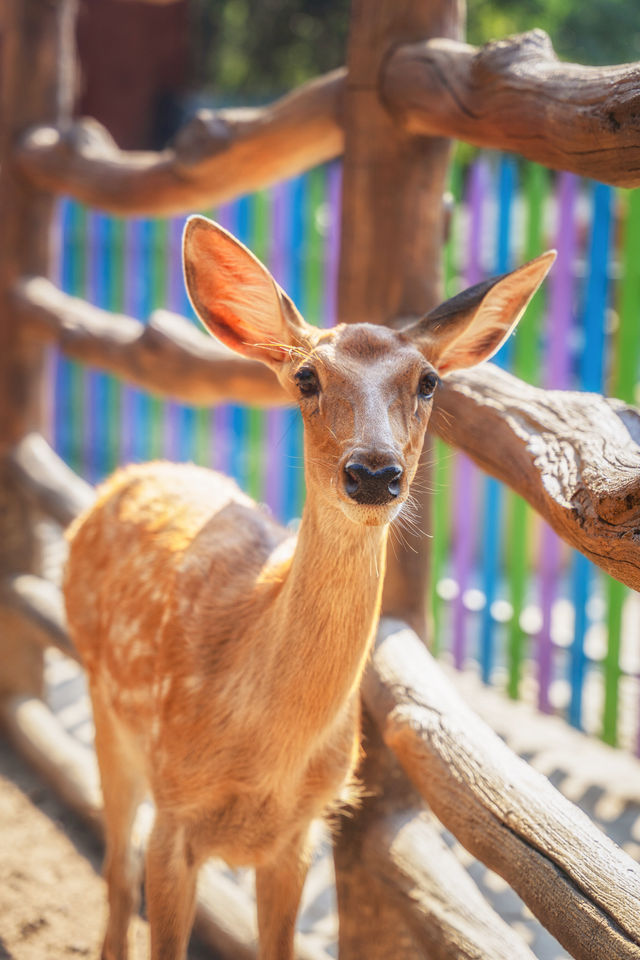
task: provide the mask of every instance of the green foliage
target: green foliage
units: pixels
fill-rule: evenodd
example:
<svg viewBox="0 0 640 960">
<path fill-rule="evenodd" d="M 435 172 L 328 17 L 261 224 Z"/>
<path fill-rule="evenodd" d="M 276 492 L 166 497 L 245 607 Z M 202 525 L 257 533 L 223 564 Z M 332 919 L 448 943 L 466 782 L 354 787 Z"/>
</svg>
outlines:
<svg viewBox="0 0 640 960">
<path fill-rule="evenodd" d="M 604 65 L 640 60 L 640 11 L 636 3 L 625 0 L 535 0 L 468 0 L 468 40 L 474 44 L 481 44 L 489 40 L 539 27 L 545 30 L 551 38 L 555 49 L 561 59 L 585 64 Z"/>
<path fill-rule="evenodd" d="M 310 78 L 345 63 L 350 2 L 346 0 L 190 0 L 193 60 L 193 84 L 196 89 L 205 88 L 227 102 L 264 99 L 285 91 Z M 548 33 L 560 58 L 595 65 L 640 60 L 640 10 L 633 0 L 468 0 L 468 40 L 475 45 L 540 26 Z"/>
<path fill-rule="evenodd" d="M 193 48 L 196 52 L 194 86 L 207 86 L 226 99 L 239 97 L 265 98 L 289 89 L 308 79 L 344 63 L 350 6 L 348 0 L 264 0 L 258 3 L 247 0 L 191 0 Z"/>
</svg>

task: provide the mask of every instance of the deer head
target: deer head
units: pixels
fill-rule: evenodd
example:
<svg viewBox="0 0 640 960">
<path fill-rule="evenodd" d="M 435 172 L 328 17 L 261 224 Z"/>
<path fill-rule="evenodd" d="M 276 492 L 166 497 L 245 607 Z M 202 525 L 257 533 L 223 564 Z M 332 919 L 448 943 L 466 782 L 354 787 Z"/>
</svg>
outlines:
<svg viewBox="0 0 640 960">
<path fill-rule="evenodd" d="M 342 324 L 324 331 L 305 322 L 291 300 L 256 257 L 227 231 L 201 215 L 188 219 L 184 235 L 184 265 L 186 285 L 194 308 L 207 330 L 234 351 L 270 365 L 294 403 L 299 405 L 304 423 L 305 465 L 308 494 L 360 524 L 377 525 L 389 523 L 400 510 L 415 474 L 440 375 L 480 363 L 494 355 L 512 332 L 555 258 L 553 250 L 511 272 L 467 289 L 418 320 L 398 330 L 371 324 Z"/>
</svg>

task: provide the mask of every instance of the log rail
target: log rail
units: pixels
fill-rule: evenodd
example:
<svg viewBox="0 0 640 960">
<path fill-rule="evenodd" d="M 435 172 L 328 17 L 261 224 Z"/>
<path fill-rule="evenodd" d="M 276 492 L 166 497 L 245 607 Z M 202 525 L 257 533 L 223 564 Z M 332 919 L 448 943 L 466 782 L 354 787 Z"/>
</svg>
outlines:
<svg viewBox="0 0 640 960">
<path fill-rule="evenodd" d="M 597 69 L 559 63 L 541 30 L 476 49 L 458 40 L 460 7 L 456 0 L 433 0 L 433 16 L 406 2 L 355 0 L 353 21 L 369 24 L 351 44 L 350 69 L 364 82 L 350 84 L 346 70 L 333 71 L 264 108 L 202 112 L 159 154 L 120 151 L 99 123 L 68 120 L 72 75 L 60 67 L 54 84 L 41 82 L 35 101 L 4 137 L 3 206 L 12 211 L 12 176 L 22 197 L 47 223 L 52 193 L 63 193 L 117 214 L 170 214 L 219 203 L 302 171 L 346 152 L 355 185 L 343 227 L 343 239 L 354 236 L 354 221 L 382 182 L 393 182 L 398 157 L 427 198 L 431 190 L 420 164 L 446 160 L 446 143 L 431 138 L 456 137 L 627 187 L 640 185 L 639 64 Z M 574 957 L 589 960 L 611 957 L 640 960 L 640 869 L 511 752 L 461 704 L 407 623 L 382 620 L 379 641 L 363 687 L 368 744 L 362 810 L 343 822 L 336 860 L 340 904 L 367 910 L 360 892 L 371 887 L 369 960 L 391 956 L 383 926 L 392 922 L 395 957 L 531 959 L 531 952 L 488 907 L 435 834 L 425 802 L 469 850 L 502 875 Z M 559 534 L 623 583 L 640 590 L 640 413 L 624 404 L 589 395 L 541 391 L 490 366 L 448 378 L 439 393 L 433 429 L 525 497 Z M 5 257 L 2 300 L 13 319 L 7 342 L 20 361 L 31 349 L 40 359 L 44 343 L 57 343 L 66 354 L 109 370 L 140 386 L 193 403 L 250 402 L 268 406 L 285 402 L 280 386 L 266 368 L 221 350 L 183 318 L 158 310 L 146 326 L 124 315 L 113 315 L 66 295 L 47 280 L 43 229 L 34 256 Z M 100 830 L 100 799 L 94 759 L 70 740 L 30 687 L 0 699 L 0 719 L 21 749 L 77 811 Z M 19 421 L 17 413 L 3 431 L 0 480 L 7 491 L 19 490 L 23 508 L 66 524 L 92 501 L 93 491 L 67 469 L 37 432 L 37 415 Z M 40 578 L 30 558 L 23 570 L 1 569 L 0 613 L 27 649 L 53 644 L 72 658 L 59 588 Z M 208 875 L 200 900 L 200 927 L 223 956 L 255 957 L 250 905 L 224 882 Z M 343 262 L 342 307 L 363 307 L 362 295 L 373 292 L 381 323 L 433 299 L 438 284 L 439 264 L 434 256 L 426 280 L 416 268 L 431 241 L 415 249 L 411 271 L 397 287 L 383 270 L 375 276 L 382 291 L 351 288 Z M 9 30 L 24 29 L 7 60 L 5 86 L 10 93 L 32 67 L 25 25 L 38 20 L 36 0 L 10 0 Z M 56 43 L 41 61 L 48 72 L 71 42 L 74 0 L 55 0 Z M 389 245 L 391 258 L 406 228 L 420 226 L 420 211 L 408 203 Z M 361 932 L 346 922 L 340 952 L 347 959 L 361 956 Z M 369 181 L 358 170 L 372 132 L 386 131 L 372 154 Z M 304 960 L 326 960 L 323 952 L 301 939 L 296 948 Z M 369 270 L 361 246 L 349 262 L 360 276 Z M 440 211 L 428 202 L 428 232 L 440 230 Z M 416 43 L 416 24 L 441 36 Z M 34 225 L 38 218 L 13 216 L 18 224 Z M 57 103 L 44 99 L 55 85 Z"/>
<path fill-rule="evenodd" d="M 559 62 L 547 35 L 539 29 L 477 48 L 453 39 L 435 39 L 415 44 L 399 44 L 385 61 L 378 79 L 378 93 L 397 129 L 410 136 L 453 137 L 487 148 L 511 151 L 552 168 L 566 170 L 620 187 L 640 186 L 640 128 L 637 121 L 640 92 L 640 64 L 596 68 Z M 86 118 L 64 126 L 35 126 L 24 134 L 15 156 L 23 175 L 38 187 L 69 196 L 112 213 L 167 215 L 217 204 L 285 178 L 342 154 L 344 147 L 344 105 L 347 77 L 343 68 L 308 83 L 266 107 L 202 111 L 179 131 L 171 145 L 161 153 L 121 151 L 101 124 Z"/>
</svg>

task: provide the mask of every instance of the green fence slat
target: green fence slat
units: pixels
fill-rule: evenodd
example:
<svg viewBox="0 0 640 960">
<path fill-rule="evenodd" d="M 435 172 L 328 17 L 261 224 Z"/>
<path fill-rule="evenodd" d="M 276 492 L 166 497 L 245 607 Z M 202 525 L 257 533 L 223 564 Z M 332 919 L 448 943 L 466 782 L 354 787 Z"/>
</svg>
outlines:
<svg viewBox="0 0 640 960">
<path fill-rule="evenodd" d="M 322 229 L 322 216 L 325 208 L 327 187 L 326 166 L 315 168 L 309 172 L 307 193 L 308 209 L 306 224 L 305 278 L 304 282 L 305 298 L 304 311 L 306 320 L 315 325 L 321 325 L 324 296 L 324 239 Z"/>
<path fill-rule="evenodd" d="M 432 479 L 433 491 L 431 514 L 431 533 L 430 608 L 433 625 L 431 647 L 435 656 L 439 654 L 441 647 L 442 623 L 442 600 L 438 593 L 438 584 L 443 576 L 450 551 L 450 497 L 452 452 L 440 438 L 433 438 L 433 470 Z M 463 169 L 458 157 L 454 157 L 450 170 L 450 180 L 449 189 L 453 198 L 449 236 L 444 252 L 444 274 L 445 296 L 455 295 L 454 280 L 460 271 L 457 259 L 459 254 L 458 231 L 459 224 L 458 207 L 462 193 Z"/>
<path fill-rule="evenodd" d="M 250 496 L 257 500 L 264 500 L 265 426 L 265 412 L 253 408 L 248 411 L 247 434 L 247 489 Z M 267 191 L 260 191 L 253 196 L 251 211 L 251 249 L 262 262 L 268 263 L 270 234 L 270 206 Z"/>
<path fill-rule="evenodd" d="M 626 220 L 622 264 L 622 278 L 619 303 L 619 325 L 615 342 L 615 354 L 612 366 L 611 394 L 629 403 L 635 403 L 640 346 L 638 334 L 638 318 L 640 314 L 640 191 L 632 191 L 626 194 Z M 609 744 L 616 745 L 618 736 L 619 687 L 621 674 L 620 659 L 623 608 L 629 590 L 615 580 L 609 577 L 607 587 L 607 608 L 608 646 L 604 664 L 605 692 L 602 728 L 602 738 Z"/>
<path fill-rule="evenodd" d="M 202 466 L 210 466 L 212 454 L 211 445 L 211 412 L 210 408 L 198 407 L 195 411 L 193 426 L 194 434 L 192 445 L 194 459 L 196 463 Z"/>
<path fill-rule="evenodd" d="M 510 492 L 508 496 L 508 520 L 509 536 L 506 554 L 508 567 L 508 584 L 510 601 L 513 611 L 507 634 L 507 658 L 508 668 L 507 691 L 511 698 L 518 699 L 523 660 L 526 654 L 526 636 L 521 626 L 521 616 L 525 601 L 529 575 L 529 546 L 534 513 L 523 499 Z M 527 382 L 538 383 L 540 357 L 539 340 L 544 308 L 543 290 L 534 295 L 513 342 L 513 372 Z M 536 164 L 528 164 L 523 178 L 526 214 L 524 259 L 530 260 L 542 252 L 544 240 L 543 233 L 544 208 L 549 186 L 548 171 Z"/>
</svg>

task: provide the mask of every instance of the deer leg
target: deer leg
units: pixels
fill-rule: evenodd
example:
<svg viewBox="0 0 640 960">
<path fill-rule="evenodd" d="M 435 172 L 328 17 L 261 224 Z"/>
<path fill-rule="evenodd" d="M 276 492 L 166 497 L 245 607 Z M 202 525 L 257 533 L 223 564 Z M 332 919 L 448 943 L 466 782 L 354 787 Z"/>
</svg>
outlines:
<svg viewBox="0 0 640 960">
<path fill-rule="evenodd" d="M 151 934 L 151 960 L 182 960 L 186 955 L 195 909 L 196 882 L 199 864 L 184 827 L 171 816 L 158 810 L 147 850 L 145 884 L 148 916 Z"/>
<path fill-rule="evenodd" d="M 306 844 L 307 833 L 305 832 L 281 852 L 275 862 L 256 869 L 256 891 L 259 937 L 259 960 L 294 960 L 294 938 L 296 919 L 303 887 L 308 867 Z"/>
<path fill-rule="evenodd" d="M 136 812 L 145 794 L 145 783 L 126 752 L 121 735 L 109 716 L 108 708 L 100 706 L 100 701 L 94 697 L 94 719 L 96 730 L 96 750 L 101 777 L 103 797 L 106 840 L 104 873 L 108 888 L 109 914 L 101 956 L 103 960 L 126 960 L 128 954 L 127 937 L 131 917 L 139 908 L 141 869 L 140 858 L 133 852 L 131 841 L 131 831 Z"/>
</svg>

